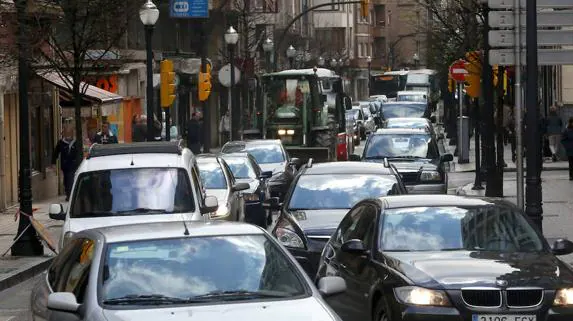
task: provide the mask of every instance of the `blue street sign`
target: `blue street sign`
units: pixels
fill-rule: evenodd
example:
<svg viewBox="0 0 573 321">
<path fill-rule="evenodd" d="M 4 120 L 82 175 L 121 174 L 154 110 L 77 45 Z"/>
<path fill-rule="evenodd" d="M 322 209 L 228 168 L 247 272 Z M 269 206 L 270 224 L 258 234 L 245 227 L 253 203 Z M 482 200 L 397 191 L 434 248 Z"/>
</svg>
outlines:
<svg viewBox="0 0 573 321">
<path fill-rule="evenodd" d="M 175 18 L 209 18 L 209 0 L 170 0 L 170 17 Z"/>
</svg>

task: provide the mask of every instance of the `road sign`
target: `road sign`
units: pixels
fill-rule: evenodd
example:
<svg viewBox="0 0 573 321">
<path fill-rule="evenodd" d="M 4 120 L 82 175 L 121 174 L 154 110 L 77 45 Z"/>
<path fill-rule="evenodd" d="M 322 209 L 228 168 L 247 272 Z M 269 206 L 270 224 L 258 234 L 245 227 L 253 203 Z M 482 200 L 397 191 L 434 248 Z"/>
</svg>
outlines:
<svg viewBox="0 0 573 321">
<path fill-rule="evenodd" d="M 170 17 L 175 18 L 209 18 L 209 0 L 170 0 Z"/>
<path fill-rule="evenodd" d="M 537 30 L 537 45 L 541 46 L 573 45 L 573 30 Z M 490 46 L 495 47 L 512 47 L 517 45 L 517 38 L 516 40 L 514 30 L 489 30 L 488 39 Z M 522 47 L 525 47 L 526 43 L 525 37 L 521 37 L 521 43 Z M 525 33 L 523 30 L 523 36 Z"/>
<path fill-rule="evenodd" d="M 231 85 L 231 68 L 230 64 L 227 64 L 221 68 L 218 74 L 218 78 L 220 83 L 225 87 L 230 87 Z M 234 70 L 235 80 L 233 84 L 234 84 L 238 83 L 240 79 L 241 75 L 240 70 L 236 67 L 234 67 L 235 71 Z"/>
<path fill-rule="evenodd" d="M 570 0 L 537 0 L 536 4 L 537 8 L 573 8 L 573 2 Z M 489 8 L 494 9 L 514 9 L 514 0 L 489 0 L 487 1 Z M 526 0 L 520 0 L 520 7 L 524 9 L 526 8 Z"/>
<path fill-rule="evenodd" d="M 537 27 L 552 27 L 573 26 L 573 10 L 563 10 L 565 11 L 537 12 Z M 514 28 L 516 24 L 514 12 L 510 11 L 490 11 L 488 17 L 490 27 L 495 28 Z M 521 13 L 521 26 L 526 27 L 526 13 Z"/>
<path fill-rule="evenodd" d="M 543 65 L 547 66 L 554 65 L 573 65 L 573 50 L 545 49 L 537 49 L 538 57 L 538 65 Z M 489 61 L 490 65 L 497 65 L 508 66 L 515 65 L 515 58 L 514 49 L 498 49 L 489 51 Z M 526 52 L 521 52 L 521 61 L 524 62 L 526 58 Z"/>
<path fill-rule="evenodd" d="M 461 59 L 457 60 L 450 66 L 449 71 L 450 74 L 453 79 L 459 82 L 464 82 L 465 80 L 465 75 L 469 73 L 468 72 L 465 67 L 466 65 L 466 61 Z"/>
</svg>

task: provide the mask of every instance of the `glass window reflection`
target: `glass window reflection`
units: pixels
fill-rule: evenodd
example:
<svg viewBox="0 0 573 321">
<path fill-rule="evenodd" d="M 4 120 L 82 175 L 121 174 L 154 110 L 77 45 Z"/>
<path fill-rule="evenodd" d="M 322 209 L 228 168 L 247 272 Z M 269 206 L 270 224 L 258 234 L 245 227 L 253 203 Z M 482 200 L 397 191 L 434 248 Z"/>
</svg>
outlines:
<svg viewBox="0 0 573 321">
<path fill-rule="evenodd" d="M 247 158 L 231 157 L 224 157 L 227 164 L 231 170 L 235 178 L 239 179 L 243 179 L 247 178 L 256 179 L 257 175 L 254 169 L 251 165 L 249 160 Z"/>
<path fill-rule="evenodd" d="M 420 158 L 435 159 L 439 157 L 439 152 L 432 142 L 430 134 L 385 134 L 381 135 L 375 135 L 370 138 L 365 149 L 365 159 L 390 158 Z"/>
<path fill-rule="evenodd" d="M 382 112 L 385 119 L 394 118 L 404 117 L 413 118 L 418 118 L 423 117 L 426 109 L 426 104 L 386 104 L 382 106 Z"/>
<path fill-rule="evenodd" d="M 301 176 L 297 183 L 290 200 L 289 205 L 289 210 L 304 209 L 308 210 L 319 209 L 349 209 L 361 200 L 368 198 L 375 198 L 388 195 L 391 191 L 395 190 L 396 180 L 391 176 L 349 174 L 339 174 L 335 175 L 311 175 Z"/>
<path fill-rule="evenodd" d="M 384 251 L 429 251 L 452 250 L 509 252 L 538 252 L 544 249 L 542 240 L 519 211 L 509 208 L 494 206 L 468 208 L 454 207 L 424 207 L 393 209 L 385 211 L 381 229 L 380 248 Z"/>
<path fill-rule="evenodd" d="M 215 161 L 211 161 L 209 162 L 198 162 L 199 171 L 203 184 L 206 189 L 227 189 L 227 182 L 223 171 L 219 163 Z"/>
<path fill-rule="evenodd" d="M 103 301 L 133 295 L 160 295 L 178 298 L 190 298 L 220 291 L 270 291 L 286 297 L 305 295 L 307 290 L 302 281 L 302 277 L 279 248 L 264 235 L 237 235 L 231 236 L 150 240 L 111 244 L 105 253 L 101 296 Z"/>
<path fill-rule="evenodd" d="M 428 123 L 426 121 L 422 120 L 404 120 L 397 118 L 392 118 L 388 120 L 385 127 L 388 128 L 405 128 L 424 129 L 428 127 Z"/>
<path fill-rule="evenodd" d="M 258 164 L 280 163 L 285 161 L 284 156 L 281 149 L 278 145 L 253 145 L 249 146 L 246 146 L 246 151 L 254 157 Z"/>
<path fill-rule="evenodd" d="M 121 169 L 87 172 L 82 174 L 78 177 L 72 201 L 70 216 L 75 218 L 104 216 L 115 215 L 177 213 L 194 212 L 195 208 L 192 191 L 187 173 L 184 169 L 170 168 L 131 168 L 129 169 Z M 146 212 L 141 211 L 142 209 L 155 210 Z"/>
</svg>

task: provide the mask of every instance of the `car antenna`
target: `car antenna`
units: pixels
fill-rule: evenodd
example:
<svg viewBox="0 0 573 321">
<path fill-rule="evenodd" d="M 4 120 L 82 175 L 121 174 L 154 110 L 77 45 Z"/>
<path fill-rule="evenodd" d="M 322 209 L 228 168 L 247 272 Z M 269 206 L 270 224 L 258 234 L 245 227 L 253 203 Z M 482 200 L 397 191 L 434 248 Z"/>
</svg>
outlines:
<svg viewBox="0 0 573 321">
<path fill-rule="evenodd" d="M 187 236 L 190 234 L 186 223 L 184 219 L 183 221 L 184 229 L 184 235 Z"/>
<path fill-rule="evenodd" d="M 131 161 L 130 166 L 134 166 L 134 157 L 132 153 L 131 155 Z"/>
</svg>

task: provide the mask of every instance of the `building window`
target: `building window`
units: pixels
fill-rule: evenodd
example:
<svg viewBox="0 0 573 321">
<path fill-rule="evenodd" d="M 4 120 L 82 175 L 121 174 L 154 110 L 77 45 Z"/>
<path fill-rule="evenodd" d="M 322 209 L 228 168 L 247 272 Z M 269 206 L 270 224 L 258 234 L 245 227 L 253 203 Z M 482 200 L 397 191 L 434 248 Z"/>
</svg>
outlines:
<svg viewBox="0 0 573 321">
<path fill-rule="evenodd" d="M 331 5 L 329 6 L 327 6 L 316 9 L 316 11 L 339 11 L 340 9 L 340 5 L 335 3 L 340 1 L 336 0 L 317 0 L 313 2 L 313 6 L 315 5 L 331 3 Z"/>
</svg>

